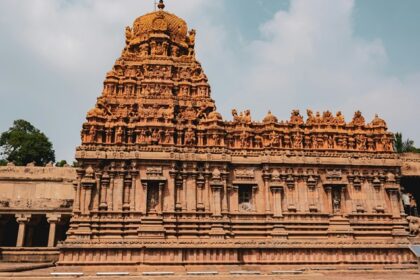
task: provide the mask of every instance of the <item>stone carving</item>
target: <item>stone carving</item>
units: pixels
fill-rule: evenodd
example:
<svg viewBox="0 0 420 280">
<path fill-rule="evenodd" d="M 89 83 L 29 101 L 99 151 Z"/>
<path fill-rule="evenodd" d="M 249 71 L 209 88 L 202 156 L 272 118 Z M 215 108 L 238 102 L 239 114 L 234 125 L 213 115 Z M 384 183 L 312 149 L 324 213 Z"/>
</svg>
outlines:
<svg viewBox="0 0 420 280">
<path fill-rule="evenodd" d="M 409 223 L 409 229 L 410 235 L 416 236 L 420 234 L 420 219 L 419 217 L 409 216 L 408 215 L 407 219 Z"/>
<path fill-rule="evenodd" d="M 352 125 L 359 126 L 364 126 L 365 124 L 365 120 L 360 111 L 356 111 L 358 112 L 355 112 L 353 119 L 350 124 Z"/>
<path fill-rule="evenodd" d="M 304 123 L 303 120 L 302 116 L 300 114 L 299 110 L 293 110 L 291 114 L 290 120 L 289 123 L 292 124 L 296 125 L 300 125 Z"/>
</svg>

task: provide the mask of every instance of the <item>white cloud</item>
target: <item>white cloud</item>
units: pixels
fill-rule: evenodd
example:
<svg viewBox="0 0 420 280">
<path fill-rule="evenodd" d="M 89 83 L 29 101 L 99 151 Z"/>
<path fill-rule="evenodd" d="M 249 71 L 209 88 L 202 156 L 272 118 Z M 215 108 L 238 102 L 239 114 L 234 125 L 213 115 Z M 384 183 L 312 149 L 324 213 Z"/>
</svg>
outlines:
<svg viewBox="0 0 420 280">
<path fill-rule="evenodd" d="M 377 113 L 386 120 L 393 131 L 403 131 L 405 136 L 415 139 L 420 145 L 420 132 L 417 128 L 420 115 L 417 107 L 420 102 L 420 95 L 416 94 L 420 86 L 420 72 L 401 78 L 385 74 L 385 68 L 389 67 L 386 49 L 380 39 L 367 41 L 355 36 L 353 32 L 353 22 L 354 0 L 320 0 L 316 1 L 292 0 L 289 11 L 278 11 L 273 18 L 261 25 L 260 30 L 262 39 L 256 40 L 242 53 L 249 61 L 238 76 L 242 79 L 243 89 L 232 96 L 228 102 L 233 107 L 235 103 L 244 108 L 253 108 L 257 118 L 262 118 L 269 108 L 280 117 L 286 120 L 293 108 L 299 108 L 303 114 L 308 107 L 317 110 L 343 110 L 348 120 L 352 118 L 354 111 L 361 109 L 368 121 Z"/>
</svg>

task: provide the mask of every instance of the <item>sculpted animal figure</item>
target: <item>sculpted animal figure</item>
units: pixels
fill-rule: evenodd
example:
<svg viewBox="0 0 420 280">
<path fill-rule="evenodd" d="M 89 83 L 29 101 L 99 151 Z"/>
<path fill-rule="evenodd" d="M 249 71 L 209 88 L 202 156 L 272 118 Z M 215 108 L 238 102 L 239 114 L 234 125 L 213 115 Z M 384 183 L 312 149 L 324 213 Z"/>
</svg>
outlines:
<svg viewBox="0 0 420 280">
<path fill-rule="evenodd" d="M 414 235 L 415 236 L 419 235 L 420 231 L 420 219 L 419 217 L 409 216 L 408 215 L 407 219 L 409 223 L 409 229 L 410 235 Z"/>
</svg>

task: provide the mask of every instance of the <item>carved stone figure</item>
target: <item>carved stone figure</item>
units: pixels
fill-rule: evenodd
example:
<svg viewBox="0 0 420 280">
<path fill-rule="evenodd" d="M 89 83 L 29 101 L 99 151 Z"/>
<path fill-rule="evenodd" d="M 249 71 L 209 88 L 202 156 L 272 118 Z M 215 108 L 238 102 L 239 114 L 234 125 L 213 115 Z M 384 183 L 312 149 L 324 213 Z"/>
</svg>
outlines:
<svg viewBox="0 0 420 280">
<path fill-rule="evenodd" d="M 303 120 L 302 116 L 300 115 L 299 110 L 293 110 L 291 114 L 291 117 L 289 123 L 292 124 L 296 125 L 300 125 L 304 123 Z"/>
<path fill-rule="evenodd" d="M 417 236 L 420 234 L 420 219 L 419 217 L 409 216 L 408 215 L 407 219 L 409 223 L 409 229 L 410 235 Z"/>
<path fill-rule="evenodd" d="M 352 122 L 350 124 L 357 126 L 361 126 L 365 125 L 365 120 L 360 111 L 356 111 L 358 112 L 355 112 Z"/>
</svg>

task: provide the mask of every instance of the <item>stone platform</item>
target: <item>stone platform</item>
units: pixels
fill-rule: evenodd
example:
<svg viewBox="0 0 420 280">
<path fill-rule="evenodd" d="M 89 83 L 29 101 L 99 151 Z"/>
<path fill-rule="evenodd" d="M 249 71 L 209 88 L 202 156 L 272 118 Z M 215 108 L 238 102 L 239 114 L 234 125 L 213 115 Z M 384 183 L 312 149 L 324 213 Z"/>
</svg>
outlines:
<svg viewBox="0 0 420 280">
<path fill-rule="evenodd" d="M 63 280 L 68 279 L 125 279 L 129 280 L 134 279 L 154 279 L 158 280 L 167 279 L 179 280 L 181 279 L 194 280 L 198 279 L 203 280 L 209 279 L 214 280 L 220 279 L 227 280 L 232 280 L 239 279 L 243 280 L 254 279 L 299 279 L 324 280 L 341 279 L 345 280 L 360 279 L 392 279 L 403 278 L 407 280 L 419 279 L 420 275 L 418 271 L 409 269 L 392 271 L 378 270 L 367 271 L 366 269 L 360 270 L 350 269 L 342 270 L 320 271 L 309 270 L 298 272 L 291 270 L 276 270 L 276 272 L 284 272 L 273 274 L 273 271 L 258 270 L 258 267 L 251 267 L 241 270 L 228 270 L 234 268 L 226 266 L 220 268 L 216 275 L 212 274 L 200 274 L 192 275 L 186 271 L 176 271 L 169 274 L 170 270 L 164 273 L 162 269 L 160 274 L 145 274 L 145 271 L 129 272 L 129 274 L 114 275 L 110 274 L 108 276 L 98 275 L 98 272 L 104 272 L 104 267 L 90 267 L 91 271 L 84 271 L 80 268 L 76 267 L 70 267 L 65 270 L 54 268 L 42 269 L 17 273 L 0 273 L 0 280 L 7 279 L 57 279 Z M 63 272 L 68 272 L 68 275 L 55 276 L 50 273 Z M 218 268 L 212 267 L 212 271 Z M 233 272 L 243 272 L 241 273 L 231 273 Z"/>
</svg>

